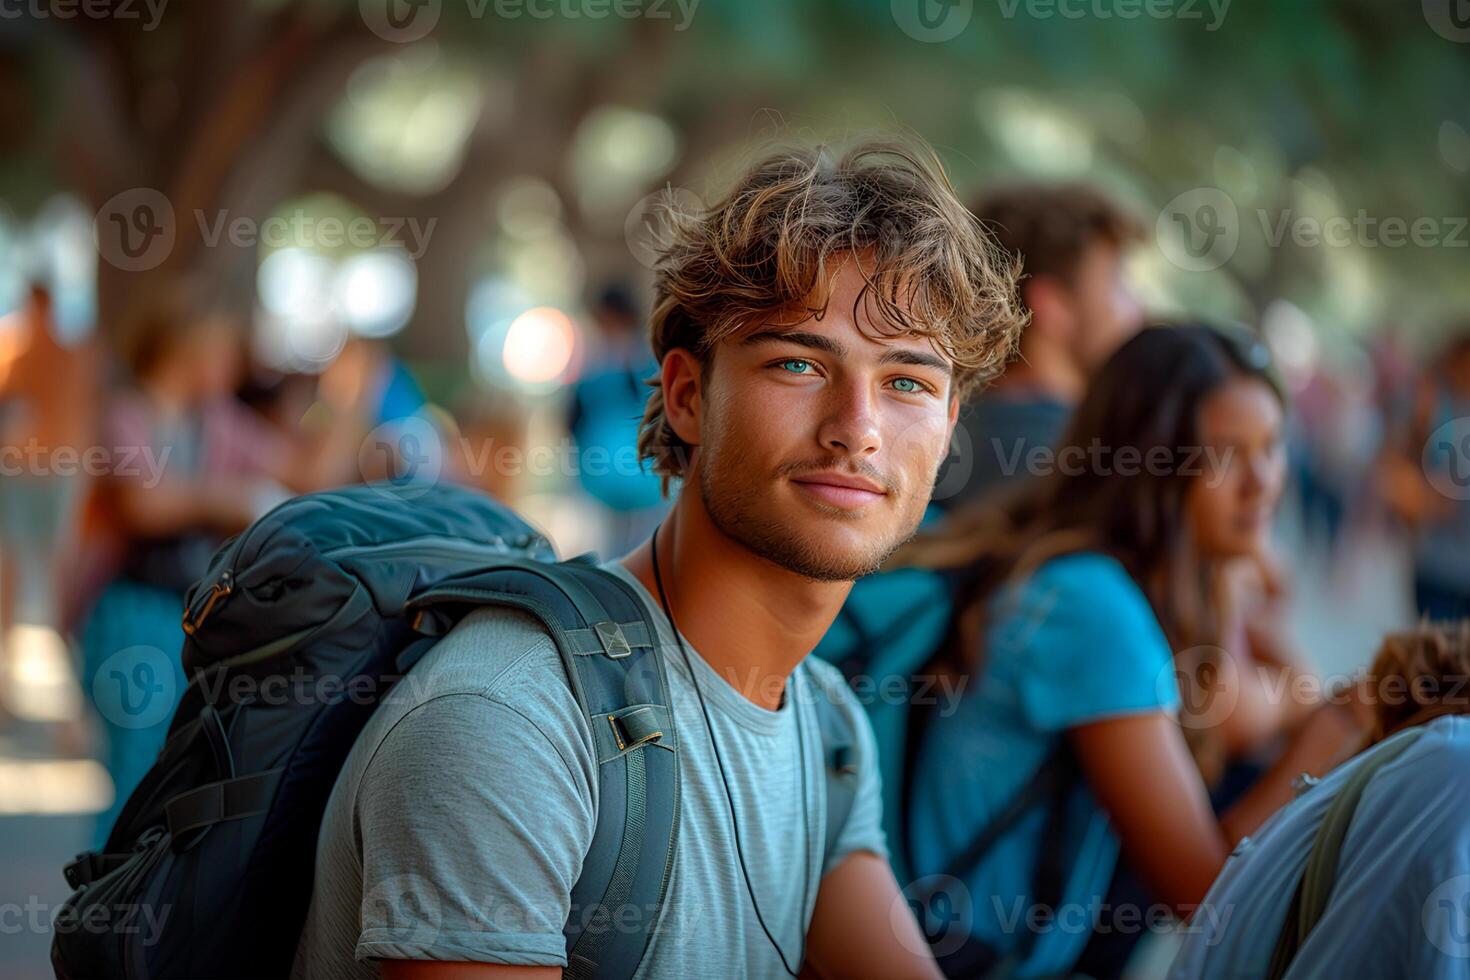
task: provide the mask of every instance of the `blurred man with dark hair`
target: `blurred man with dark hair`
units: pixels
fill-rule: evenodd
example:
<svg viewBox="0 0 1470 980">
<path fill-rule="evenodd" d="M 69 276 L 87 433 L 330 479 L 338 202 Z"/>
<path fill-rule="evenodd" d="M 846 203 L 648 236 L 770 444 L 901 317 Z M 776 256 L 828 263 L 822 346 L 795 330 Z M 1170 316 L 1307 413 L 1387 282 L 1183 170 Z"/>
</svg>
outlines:
<svg viewBox="0 0 1470 980">
<path fill-rule="evenodd" d="M 981 198 L 972 209 L 1005 248 L 1019 255 L 1023 263 L 1022 300 L 1032 317 L 1020 340 L 1020 355 L 997 381 L 962 409 L 951 458 L 936 487 L 935 504 L 950 511 L 1027 472 L 1027 453 L 1034 447 L 1050 447 L 1059 436 L 1092 371 L 1142 325 L 1142 311 L 1123 283 L 1123 265 L 1127 249 L 1142 238 L 1142 229 L 1135 219 L 1100 193 L 1083 185 L 1024 185 L 997 191 Z"/>
</svg>

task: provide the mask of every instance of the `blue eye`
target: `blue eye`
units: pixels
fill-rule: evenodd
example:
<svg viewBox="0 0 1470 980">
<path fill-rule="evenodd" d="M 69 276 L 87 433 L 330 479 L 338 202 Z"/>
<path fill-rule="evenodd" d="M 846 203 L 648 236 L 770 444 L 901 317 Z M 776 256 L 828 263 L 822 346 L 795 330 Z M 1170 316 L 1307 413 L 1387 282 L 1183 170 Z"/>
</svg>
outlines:
<svg viewBox="0 0 1470 980">
<path fill-rule="evenodd" d="M 897 378 L 893 383 L 895 389 L 903 393 L 920 393 L 923 389 L 920 383 L 914 379 L 910 378 Z"/>
<path fill-rule="evenodd" d="M 811 363 L 800 359 L 790 359 L 785 361 L 781 362 L 780 367 L 784 370 L 794 374 L 803 374 L 808 373 L 807 369 L 811 367 Z"/>
</svg>

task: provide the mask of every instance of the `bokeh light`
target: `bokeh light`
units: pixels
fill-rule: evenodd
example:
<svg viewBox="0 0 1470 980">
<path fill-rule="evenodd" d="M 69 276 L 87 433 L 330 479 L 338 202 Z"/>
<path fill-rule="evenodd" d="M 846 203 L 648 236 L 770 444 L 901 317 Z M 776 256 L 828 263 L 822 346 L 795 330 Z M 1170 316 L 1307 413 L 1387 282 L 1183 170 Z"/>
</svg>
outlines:
<svg viewBox="0 0 1470 980">
<path fill-rule="evenodd" d="M 511 378 L 526 385 L 541 386 L 561 380 L 571 366 L 577 347 L 577 330 L 571 318 L 561 311 L 551 307 L 536 307 L 520 315 L 510 324 L 503 341 L 501 355 L 505 373 Z"/>
<path fill-rule="evenodd" d="M 407 324 L 414 309 L 417 286 L 417 274 L 413 262 L 402 248 L 386 247 L 347 258 L 335 272 L 332 286 L 335 305 L 351 330 L 359 336 L 381 338 L 395 334 Z"/>
</svg>

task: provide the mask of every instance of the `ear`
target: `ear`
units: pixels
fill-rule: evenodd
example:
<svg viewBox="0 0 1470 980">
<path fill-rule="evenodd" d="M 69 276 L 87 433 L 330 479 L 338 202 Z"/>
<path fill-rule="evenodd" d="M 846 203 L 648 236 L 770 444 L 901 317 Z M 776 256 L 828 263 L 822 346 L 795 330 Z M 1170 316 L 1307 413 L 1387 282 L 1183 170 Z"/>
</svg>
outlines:
<svg viewBox="0 0 1470 980">
<path fill-rule="evenodd" d="M 945 445 L 947 454 L 952 443 L 953 433 L 956 426 L 960 404 L 958 394 L 952 391 L 949 400 Z"/>
<path fill-rule="evenodd" d="M 675 348 L 666 353 L 660 367 L 660 377 L 664 400 L 664 412 L 670 426 L 678 437 L 689 446 L 696 447 L 701 444 L 704 366 L 694 354 L 685 348 Z"/>
</svg>

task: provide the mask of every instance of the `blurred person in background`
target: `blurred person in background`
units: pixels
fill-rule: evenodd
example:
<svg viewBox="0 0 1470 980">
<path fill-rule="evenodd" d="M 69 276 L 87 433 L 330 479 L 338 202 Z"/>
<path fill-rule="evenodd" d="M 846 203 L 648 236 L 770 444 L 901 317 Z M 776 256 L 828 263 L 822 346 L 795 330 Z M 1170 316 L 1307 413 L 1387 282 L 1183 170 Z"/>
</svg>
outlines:
<svg viewBox="0 0 1470 980">
<path fill-rule="evenodd" d="M 99 486 L 99 505 L 106 518 L 106 538 L 98 544 L 97 564 L 107 577 L 82 626 L 83 688 L 91 694 L 106 732 L 105 762 L 116 792 L 111 808 L 99 815 L 98 840 L 103 842 L 119 810 L 162 746 L 172 708 L 185 683 L 179 658 L 183 636 L 180 623 L 184 592 L 203 574 L 217 545 L 289 495 L 353 480 L 365 423 L 362 405 L 372 399 L 366 383 L 374 374 L 371 356 L 351 344 L 321 378 L 320 391 L 326 418 L 307 434 L 278 430 L 235 398 L 245 365 L 243 325 L 233 313 L 213 302 L 199 282 L 177 281 L 150 288 L 121 330 L 120 351 L 130 383 L 110 401 L 104 427 L 104 443 L 112 456 L 111 470 Z M 164 712 L 153 703 L 154 697 L 170 703 Z"/>
<path fill-rule="evenodd" d="M 657 372 L 657 363 L 647 342 L 641 315 L 627 287 L 616 283 L 603 290 L 592 307 L 592 319 L 597 328 L 596 345 L 581 378 L 574 385 L 567 426 L 578 448 L 577 476 L 583 489 L 606 509 L 608 515 L 607 554 L 621 554 L 645 539 L 667 510 L 659 479 L 640 465 L 636 450 L 637 433 L 650 391 L 647 381 Z"/>
<path fill-rule="evenodd" d="M 433 409 L 409 369 L 383 341 L 353 337 L 321 375 L 300 372 L 282 373 L 256 369 L 239 392 L 240 401 L 275 429 L 304 441 L 315 460 L 323 449 L 328 453 L 324 463 L 318 458 L 316 464 L 343 471 L 345 479 L 404 481 L 408 472 L 432 459 L 435 475 L 448 461 L 445 451 L 450 439 L 443 413 Z M 358 446 L 351 445 L 351 436 L 373 430 Z M 355 473 L 344 458 L 355 450 L 357 454 Z M 332 406 L 343 404 L 354 404 L 345 417 Z"/>
<path fill-rule="evenodd" d="M 448 458 L 459 466 L 452 477 L 460 482 L 477 488 L 514 508 L 518 508 L 527 490 L 527 467 L 525 463 L 530 423 L 529 413 L 520 401 L 507 392 L 488 392 L 476 386 L 462 398 L 454 414 L 459 426 L 463 452 L 451 452 Z"/>
<path fill-rule="evenodd" d="M 0 496 L 0 719 L 8 712 L 60 722 L 65 752 L 80 749 L 80 731 L 72 720 L 74 689 L 61 630 L 63 610 L 62 582 L 72 555 L 78 508 L 92 474 L 87 472 L 85 451 L 94 442 L 97 357 L 91 341 L 65 348 L 56 341 L 50 292 L 41 284 L 33 284 L 23 305 L 0 330 L 0 412 L 0 476 L 4 489 Z M 46 699 L 46 704 L 18 704 L 17 670 L 29 672 L 28 695 Z"/>
<path fill-rule="evenodd" d="M 969 938 L 943 963 L 953 976 L 975 976 L 1002 960 L 1024 975 L 1117 975 L 1140 931 L 1093 919 L 1149 899 L 1110 889 L 1121 848 L 1151 895 L 1183 913 L 1201 900 L 1235 843 L 1290 798 L 1290 780 L 1302 771 L 1324 771 L 1361 732 L 1351 714 L 1273 703 L 1264 674 L 1237 662 L 1223 634 L 1232 628 L 1220 578 L 1227 564 L 1262 554 L 1284 477 L 1284 399 L 1264 345 L 1244 333 L 1186 325 L 1150 328 L 1132 338 L 1101 368 L 1060 444 L 1055 472 L 1029 490 L 951 517 L 943 531 L 915 541 L 898 562 L 959 572 L 957 642 L 933 668 L 967 677 L 964 695 L 949 714 L 934 714 L 917 742 L 907 820 L 913 873 L 951 875 L 969 891 L 975 916 Z M 1221 818 L 1214 811 L 1197 731 L 1224 741 L 1223 727 L 1245 707 L 1280 711 L 1295 736 L 1277 764 Z M 973 867 L 955 864 L 991 823 L 1010 811 L 1018 818 Z M 1055 928 L 1033 932 L 1024 926 L 1035 903 L 1056 908 Z M 1090 947 L 1092 931 L 1111 940 Z"/>
<path fill-rule="evenodd" d="M 1142 311 L 1123 280 L 1127 250 L 1144 237 L 1140 225 L 1121 208 L 1090 186 L 1069 185 L 1025 185 L 993 192 L 981 198 L 972 209 L 1002 245 L 1022 260 L 1021 298 L 1031 317 L 1019 343 L 1019 355 L 994 384 L 962 407 L 954 452 L 937 484 L 935 502 L 948 513 L 1027 473 L 1026 453 L 1033 447 L 1051 447 L 1061 434 L 1093 371 L 1142 325 Z"/>
<path fill-rule="evenodd" d="M 1375 502 L 1362 478 L 1382 452 L 1384 432 L 1383 417 L 1374 388 L 1373 365 L 1366 352 L 1349 343 L 1332 359 L 1321 359 L 1303 386 L 1295 393 L 1291 445 L 1292 468 L 1300 501 L 1304 537 L 1319 550 L 1335 571 L 1345 536 L 1363 530 Z"/>
<path fill-rule="evenodd" d="M 1420 615 L 1434 620 L 1470 616 L 1470 330 L 1455 336 L 1423 375 L 1417 387 L 1412 413 L 1385 465 L 1385 498 L 1393 511 L 1413 529 L 1414 600 Z"/>
<path fill-rule="evenodd" d="M 1470 705 L 1462 693 L 1470 668 L 1470 621 L 1420 624 L 1417 628 L 1386 637 L 1368 673 L 1355 685 L 1356 703 L 1369 706 L 1368 748 L 1319 782 L 1305 785 L 1302 794 L 1235 851 L 1195 916 L 1169 974 L 1174 980 L 1278 976 L 1464 978 L 1468 971 L 1465 926 L 1466 881 L 1470 881 L 1470 782 L 1463 777 L 1470 760 Z M 1335 838 L 1337 847 L 1320 858 L 1328 877 L 1303 874 L 1315 849 Z M 1276 967 L 1277 940 L 1286 930 L 1295 958 Z M 1309 905 L 1314 923 L 1302 938 L 1299 924 Z M 1350 810 L 1334 812 L 1345 797 L 1357 801 Z M 1321 902 L 1307 897 L 1313 885 Z"/>
</svg>

